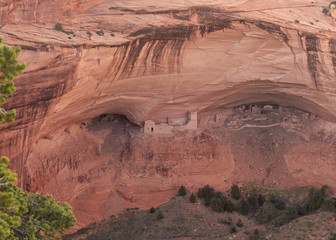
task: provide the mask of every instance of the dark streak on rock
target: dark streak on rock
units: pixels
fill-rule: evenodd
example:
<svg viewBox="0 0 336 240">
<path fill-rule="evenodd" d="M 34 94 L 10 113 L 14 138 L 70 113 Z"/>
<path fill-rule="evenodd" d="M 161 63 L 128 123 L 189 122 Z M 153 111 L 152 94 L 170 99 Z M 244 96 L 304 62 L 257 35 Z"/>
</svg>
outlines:
<svg viewBox="0 0 336 240">
<path fill-rule="evenodd" d="M 317 45 L 318 41 L 318 38 L 316 36 L 312 35 L 308 34 L 310 35 L 305 35 L 306 45 L 306 50 L 309 51 L 317 51 L 318 49 Z"/>
<path fill-rule="evenodd" d="M 336 40 L 335 39 L 331 39 L 329 43 L 330 49 L 330 53 L 335 54 L 336 54 Z"/>
<path fill-rule="evenodd" d="M 336 41 L 335 39 L 331 39 L 329 43 L 330 48 L 330 52 L 332 56 L 331 55 L 332 59 L 332 63 L 334 68 L 335 73 L 336 71 Z"/>
<path fill-rule="evenodd" d="M 222 30 L 229 28 L 231 28 L 231 24 L 232 22 L 230 18 L 228 13 L 221 9 L 217 9 L 210 7 L 205 7 L 199 6 L 201 7 L 196 7 L 191 10 L 195 11 L 198 15 L 198 19 L 201 24 L 203 24 L 200 28 L 200 33 L 203 37 L 205 33 L 209 33 Z"/>
<path fill-rule="evenodd" d="M 61 67 L 57 66 L 58 63 L 54 63 L 54 65 L 40 71 L 34 71 L 25 73 L 17 78 L 15 82 L 17 90 L 14 94 L 6 103 L 6 108 L 11 109 L 15 107 L 17 111 L 16 120 L 12 125 L 4 124 L 0 125 L 0 131 L 8 134 L 8 138 L 1 142 L 0 149 L 7 149 L 3 154 L 5 154 L 11 158 L 12 165 L 16 167 L 13 171 L 17 172 L 20 177 L 18 183 L 21 187 L 29 186 L 28 179 L 26 175 L 25 162 L 27 158 L 28 152 L 32 143 L 32 137 L 36 136 L 41 126 L 41 123 L 49 111 L 51 106 L 57 103 L 58 99 L 71 89 L 77 83 L 72 79 L 77 79 L 72 75 L 76 74 L 76 70 L 77 64 L 69 62 Z M 46 79 L 54 79 L 50 82 L 46 81 Z"/>
<path fill-rule="evenodd" d="M 126 45 L 119 47 L 115 56 L 117 59 L 114 64 L 118 67 L 113 67 L 115 79 L 122 79 L 132 77 L 139 75 L 179 72 L 181 63 L 181 54 L 185 41 L 189 41 L 196 30 L 197 32 L 197 27 L 181 25 L 179 26 L 167 28 L 163 27 L 152 29 L 147 28 L 133 32 L 130 36 L 138 38 L 130 42 Z M 141 53 L 145 55 L 142 61 L 144 65 L 144 70 L 134 69 Z M 170 63 L 168 65 L 167 63 L 168 69 L 160 66 L 164 58 L 169 59 Z M 164 51 L 168 49 L 169 56 L 164 56 Z M 151 66 L 146 66 L 148 62 Z M 151 56 L 151 60 L 147 58 Z"/>
<path fill-rule="evenodd" d="M 336 56 L 333 56 L 332 59 L 332 63 L 334 67 L 335 73 L 336 71 Z"/>
<path fill-rule="evenodd" d="M 268 32 L 271 34 L 274 34 L 279 36 L 283 39 L 285 43 L 288 43 L 288 38 L 286 34 L 282 31 L 280 26 L 278 25 L 273 24 L 268 22 L 251 22 L 254 24 L 259 28 Z"/>
<path fill-rule="evenodd" d="M 319 48 L 318 47 L 318 38 L 315 36 L 310 34 L 304 33 L 303 35 L 305 38 L 306 47 L 307 55 L 308 69 L 309 67 L 310 74 L 315 84 L 316 89 L 319 89 L 318 82 L 318 66 L 320 63 L 318 52 Z"/>
</svg>

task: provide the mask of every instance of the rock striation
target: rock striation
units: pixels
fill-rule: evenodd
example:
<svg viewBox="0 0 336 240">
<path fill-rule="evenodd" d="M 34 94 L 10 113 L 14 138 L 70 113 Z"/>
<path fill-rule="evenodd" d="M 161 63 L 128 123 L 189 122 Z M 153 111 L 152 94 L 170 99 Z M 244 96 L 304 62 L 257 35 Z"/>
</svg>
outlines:
<svg viewBox="0 0 336 240">
<path fill-rule="evenodd" d="M 331 168 L 336 167 L 334 133 L 336 118 L 336 41 L 335 19 L 321 12 L 330 1 L 301 1 L 217 0 L 174 0 L 163 2 L 148 0 L 129 1 L 91 0 L 25 0 L 19 1 L 5 0 L 0 3 L 0 33 L 7 45 L 23 47 L 20 59 L 28 64 L 26 72 L 15 80 L 17 90 L 5 107 L 17 109 L 17 119 L 13 125 L 1 125 L 0 152 L 12 158 L 12 167 L 19 175 L 19 185 L 33 191 L 54 194 L 58 199 L 70 201 L 81 226 L 99 220 L 128 206 L 147 207 L 161 203 L 170 198 L 181 183 L 192 189 L 208 183 L 223 189 L 235 181 L 256 181 L 262 184 L 277 184 L 286 187 L 296 184 L 329 184 L 335 189 Z M 164 136 L 154 135 L 143 136 L 140 128 L 147 119 L 159 124 L 169 116 L 178 124 L 184 124 L 187 113 L 193 109 L 198 113 L 198 130 Z M 257 117 L 245 112 L 232 112 L 233 107 L 273 105 L 302 112 L 298 114 L 280 112 L 264 113 L 271 115 Z M 61 23 L 65 31 L 55 31 L 55 23 Z M 102 114 L 114 116 L 107 121 L 101 119 Z M 131 122 L 114 117 L 116 114 L 124 116 Z M 273 169 L 279 172 L 272 176 Z"/>
</svg>

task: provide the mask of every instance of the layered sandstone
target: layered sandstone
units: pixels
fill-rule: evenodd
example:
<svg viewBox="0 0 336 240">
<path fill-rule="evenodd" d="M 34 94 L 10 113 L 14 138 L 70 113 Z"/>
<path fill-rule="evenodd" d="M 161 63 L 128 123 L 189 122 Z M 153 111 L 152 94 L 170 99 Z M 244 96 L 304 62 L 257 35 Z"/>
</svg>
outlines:
<svg viewBox="0 0 336 240">
<path fill-rule="evenodd" d="M 28 64 L 25 74 L 16 79 L 17 91 L 8 102 L 7 107 L 16 107 L 18 115 L 14 125 L 1 125 L 1 154 L 11 157 L 13 169 L 18 172 L 21 186 L 36 191 L 53 193 L 58 199 L 71 201 L 81 226 L 130 206 L 148 207 L 169 199 L 180 184 L 193 188 L 208 183 L 223 189 L 235 181 L 255 181 L 267 184 L 279 184 L 285 187 L 294 184 L 330 184 L 335 188 L 331 170 L 336 166 L 333 135 L 336 118 L 336 42 L 335 19 L 322 13 L 322 8 L 329 5 L 329 1 L 302 1 L 214 0 L 128 1 L 93 0 L 89 1 L 36 0 L 4 1 L 0 3 L 0 34 L 8 45 L 21 45 L 23 50 L 20 59 Z M 200 130 L 186 133 L 180 132 L 166 136 L 142 135 L 141 129 L 120 120 L 96 123 L 93 119 L 103 114 L 119 114 L 125 116 L 133 123 L 141 127 L 147 119 L 162 123 L 169 117 L 177 124 L 184 124 L 187 112 L 198 111 Z M 230 108 L 252 104 L 289 106 L 304 112 L 297 118 L 304 122 L 298 127 L 286 126 L 286 113 L 278 113 L 280 118 L 269 117 L 263 126 L 255 117 L 241 124 L 240 116 L 232 119 Z M 224 110 L 225 121 L 231 121 L 233 125 L 212 125 L 208 117 L 220 116 Z M 54 31 L 56 22 L 61 22 L 66 32 Z M 318 116 L 317 120 L 304 118 L 304 113 Z M 272 178 L 273 169 L 280 169 Z M 284 145 L 277 151 L 276 144 Z M 241 127 L 232 130 L 235 123 Z"/>
</svg>

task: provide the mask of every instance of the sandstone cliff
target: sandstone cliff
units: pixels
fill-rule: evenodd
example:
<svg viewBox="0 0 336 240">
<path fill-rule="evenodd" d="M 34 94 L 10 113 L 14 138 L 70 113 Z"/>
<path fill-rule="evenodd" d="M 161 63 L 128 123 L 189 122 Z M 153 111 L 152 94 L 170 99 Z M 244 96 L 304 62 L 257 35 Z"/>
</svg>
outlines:
<svg viewBox="0 0 336 240">
<path fill-rule="evenodd" d="M 0 153 L 12 158 L 12 167 L 19 175 L 20 185 L 34 191 L 49 192 L 59 199 L 70 201 L 79 220 L 79 227 L 130 206 L 147 207 L 161 203 L 171 197 L 180 184 L 195 188 L 208 183 L 223 189 L 234 181 L 255 181 L 266 184 L 279 184 L 284 187 L 296 184 L 330 184 L 335 190 L 333 170 L 336 166 L 334 132 L 336 117 L 336 42 L 335 19 L 322 13 L 322 8 L 329 5 L 329 1 L 318 1 L 200 0 L 186 1 L 174 0 L 162 2 L 148 0 L 132 1 L 89 0 L 85 1 L 41 0 L 5 0 L 0 3 L 0 32 L 6 45 L 21 45 L 23 50 L 20 59 L 28 64 L 26 72 L 15 80 L 18 89 L 6 106 L 18 109 L 17 121 L 12 125 L 1 125 Z M 199 132 L 177 133 L 171 136 L 142 135 L 140 127 L 148 119 L 163 123 L 170 116 L 176 124 L 185 122 L 186 113 L 193 109 L 199 113 Z M 266 113 L 266 122 L 256 128 L 256 118 L 247 116 L 248 121 L 242 120 L 243 112 L 236 115 L 227 114 L 234 107 L 254 104 L 282 106 L 300 109 L 298 114 L 284 112 Z M 111 118 L 107 121 L 93 119 L 103 114 L 118 114 L 127 117 L 132 123 L 120 118 Z M 224 113 L 225 122 L 213 123 L 211 119 Z M 57 21 L 63 25 L 65 32 L 53 30 Z M 238 128 L 231 128 L 230 122 Z M 288 124 L 285 119 L 292 119 Z"/>
</svg>

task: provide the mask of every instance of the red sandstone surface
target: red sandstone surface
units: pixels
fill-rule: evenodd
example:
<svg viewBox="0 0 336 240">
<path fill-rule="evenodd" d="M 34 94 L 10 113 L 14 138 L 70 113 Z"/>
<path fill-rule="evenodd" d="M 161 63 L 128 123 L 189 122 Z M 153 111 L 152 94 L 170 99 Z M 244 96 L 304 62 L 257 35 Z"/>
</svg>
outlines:
<svg viewBox="0 0 336 240">
<path fill-rule="evenodd" d="M 322 13 L 323 6 L 328 6 L 329 1 L 297 1 L 221 0 L 124 1 L 97 0 L 87 1 L 24 0 L 20 1 L 5 0 L 0 3 L 0 32 L 6 44 L 23 46 L 20 60 L 27 62 L 26 72 L 15 80 L 18 89 L 6 107 L 16 107 L 18 114 L 14 125 L 1 125 L 0 153 L 11 158 L 13 168 L 19 175 L 19 185 L 29 190 L 53 194 L 57 199 L 70 201 L 78 221 L 77 228 L 106 217 L 127 207 L 146 208 L 160 204 L 172 197 L 181 184 L 193 190 L 208 183 L 219 189 L 225 189 L 234 182 L 254 181 L 260 184 L 288 187 L 298 184 L 329 185 L 335 191 L 334 171 L 336 167 L 335 147 L 336 95 L 336 42 L 335 19 Z M 167 135 L 143 135 L 141 127 L 146 119 L 164 123 L 169 116 L 175 124 L 184 123 L 187 112 L 192 110 L 198 113 L 198 130 Z M 253 112 L 250 108 L 237 111 L 231 108 L 252 105 L 275 105 L 272 111 Z M 55 31 L 54 27 L 57 22 L 62 24 L 66 32 Z M 121 118 L 114 118 L 113 113 L 126 116 L 131 122 Z M 103 114 L 113 114 L 107 118 L 93 119 Z M 102 29 L 104 36 L 98 34 Z M 286 107 L 279 110 L 278 105 Z"/>
</svg>

